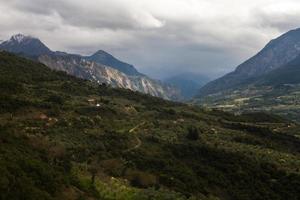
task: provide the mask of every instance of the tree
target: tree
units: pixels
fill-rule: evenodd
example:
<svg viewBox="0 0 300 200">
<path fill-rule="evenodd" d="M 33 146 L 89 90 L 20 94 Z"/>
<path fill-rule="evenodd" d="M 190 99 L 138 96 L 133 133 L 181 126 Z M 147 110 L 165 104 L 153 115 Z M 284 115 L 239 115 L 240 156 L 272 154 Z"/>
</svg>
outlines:
<svg viewBox="0 0 300 200">
<path fill-rule="evenodd" d="M 88 162 L 89 166 L 88 167 L 88 171 L 90 172 L 91 176 L 91 181 L 92 185 L 94 185 L 96 176 L 98 172 L 98 163 L 95 161 L 89 160 Z"/>
<path fill-rule="evenodd" d="M 48 149 L 48 155 L 50 159 L 53 164 L 59 164 L 60 161 L 64 160 L 64 159 L 66 155 L 66 151 L 63 145 L 59 144 L 56 144 L 52 146 Z"/>
<path fill-rule="evenodd" d="M 199 139 L 199 130 L 195 127 L 189 127 L 188 130 L 187 137 L 186 135 L 187 139 L 195 141 Z"/>
</svg>

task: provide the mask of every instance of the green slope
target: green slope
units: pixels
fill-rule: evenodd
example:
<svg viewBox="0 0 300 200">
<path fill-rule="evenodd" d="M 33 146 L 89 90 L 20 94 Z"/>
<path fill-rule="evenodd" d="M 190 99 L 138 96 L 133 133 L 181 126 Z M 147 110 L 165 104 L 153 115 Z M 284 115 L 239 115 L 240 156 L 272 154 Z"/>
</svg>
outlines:
<svg viewBox="0 0 300 200">
<path fill-rule="evenodd" d="M 145 199 L 231 199 L 244 200 L 263 199 L 300 199 L 300 181 L 300 142 L 298 134 L 299 127 L 276 117 L 260 114 L 236 116 L 218 111 L 209 111 L 193 106 L 165 101 L 160 99 L 122 89 L 114 89 L 71 77 L 61 72 L 55 72 L 42 65 L 1 51 L 0 59 L 0 199 Z"/>
</svg>

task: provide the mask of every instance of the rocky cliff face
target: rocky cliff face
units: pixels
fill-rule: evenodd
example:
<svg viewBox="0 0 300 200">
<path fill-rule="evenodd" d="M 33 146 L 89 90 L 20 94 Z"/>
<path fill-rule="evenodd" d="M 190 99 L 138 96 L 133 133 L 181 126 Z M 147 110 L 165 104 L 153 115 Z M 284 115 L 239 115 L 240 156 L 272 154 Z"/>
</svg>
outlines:
<svg viewBox="0 0 300 200">
<path fill-rule="evenodd" d="M 199 96 L 205 96 L 211 94 L 238 87 L 241 85 L 251 83 L 255 78 L 268 73 L 280 67 L 285 65 L 297 57 L 300 53 L 300 29 L 296 29 L 288 32 L 276 39 L 271 41 L 256 55 L 245 62 L 238 66 L 234 72 L 228 74 L 221 78 L 211 82 L 202 88 L 201 88 L 199 92 Z"/>
<path fill-rule="evenodd" d="M 145 76 L 129 76 L 124 73 L 117 70 L 111 67 L 92 62 L 81 57 L 77 55 L 41 55 L 38 59 L 40 62 L 55 70 L 64 71 L 71 75 L 73 75 L 84 79 L 91 80 L 100 84 L 103 83 L 108 84 L 114 87 L 126 88 L 135 91 L 137 91 L 166 99 L 178 100 L 180 96 L 179 94 L 179 90 L 169 85 L 163 84 L 158 81 L 149 78 Z"/>
<path fill-rule="evenodd" d="M 121 61 L 116 58 L 110 54 L 102 50 L 100 50 L 93 54 L 94 55 L 83 57 L 87 60 L 98 63 L 108 66 L 112 66 L 113 68 L 118 70 L 122 72 L 127 75 L 134 76 L 138 76 L 143 75 L 137 71 L 134 67 L 134 66 Z"/>
<path fill-rule="evenodd" d="M 0 44 L 0 49 L 14 53 L 23 55 L 31 58 L 36 59 L 52 69 L 64 71 L 71 75 L 81 78 L 94 81 L 98 83 L 105 83 L 115 87 L 126 88 L 135 91 L 137 91 L 170 100 L 180 100 L 181 98 L 180 91 L 174 87 L 152 79 L 140 73 L 131 65 L 121 61 L 104 51 L 99 51 L 90 56 L 75 55 L 62 52 L 53 52 L 37 38 L 35 38 L 19 34 L 14 36 L 13 36 L 8 40 Z"/>
</svg>

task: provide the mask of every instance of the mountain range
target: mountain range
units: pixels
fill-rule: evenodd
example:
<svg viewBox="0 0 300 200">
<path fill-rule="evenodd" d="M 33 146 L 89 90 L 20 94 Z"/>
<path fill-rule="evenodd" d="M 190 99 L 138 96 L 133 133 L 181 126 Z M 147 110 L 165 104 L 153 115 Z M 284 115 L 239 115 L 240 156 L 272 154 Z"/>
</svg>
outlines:
<svg viewBox="0 0 300 200">
<path fill-rule="evenodd" d="M 237 67 L 235 71 L 209 83 L 201 88 L 195 101 L 210 107 L 216 107 L 236 112 L 245 111 L 267 111 L 279 114 L 295 119 L 299 118 L 300 114 L 299 109 L 300 75 L 300 29 L 294 29 L 271 41 L 256 55 Z"/>
<path fill-rule="evenodd" d="M 168 84 L 165 84 L 160 81 L 152 79 L 140 73 L 131 65 L 121 61 L 104 51 L 100 50 L 90 56 L 85 56 L 70 54 L 63 52 L 55 52 L 51 50 L 37 38 L 20 34 L 12 36 L 9 40 L 0 43 L 0 49 L 20 55 L 36 60 L 44 64 L 53 69 L 64 71 L 71 75 L 74 75 L 81 78 L 94 81 L 100 84 L 104 83 L 115 87 L 119 87 L 141 92 L 166 99 L 175 100 L 181 99 L 180 90 Z"/>
</svg>

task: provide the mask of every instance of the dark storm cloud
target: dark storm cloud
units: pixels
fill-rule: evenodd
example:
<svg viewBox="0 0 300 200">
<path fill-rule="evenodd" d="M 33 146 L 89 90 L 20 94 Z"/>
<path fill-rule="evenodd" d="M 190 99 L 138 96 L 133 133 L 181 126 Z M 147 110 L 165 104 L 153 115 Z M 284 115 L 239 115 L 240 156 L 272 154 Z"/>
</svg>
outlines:
<svg viewBox="0 0 300 200">
<path fill-rule="evenodd" d="M 54 50 L 62 50 L 76 53 L 89 54 L 99 49 L 105 49 L 120 58 L 135 65 L 141 71 L 156 77 L 164 77 L 186 71 L 201 73 L 216 77 L 231 70 L 238 64 L 262 48 L 269 40 L 290 29 L 300 26 L 300 5 L 297 0 L 288 0 L 281 2 L 274 0 L 165 0 L 90 0 L 86 1 L 78 0 L 0 0 L 0 39 L 6 39 L 12 34 L 20 32 L 38 37 Z"/>
<path fill-rule="evenodd" d="M 58 14 L 65 23 L 70 25 L 79 26 L 85 27 L 93 29 L 98 28 L 121 29 L 131 29 L 149 27 L 158 27 L 162 25 L 160 21 L 154 18 L 151 14 L 144 11 L 132 8 L 126 6 L 126 1 L 119 1 L 97 0 L 82 1 L 76 0 L 53 0 L 49 1 L 43 0 L 13 0 L 10 5 L 20 11 L 33 13 L 41 15 L 47 15 Z"/>
</svg>

